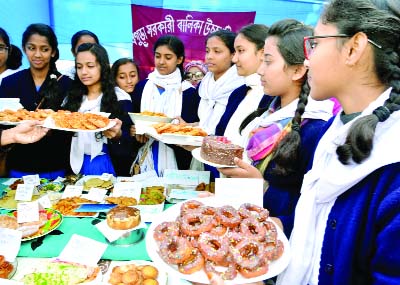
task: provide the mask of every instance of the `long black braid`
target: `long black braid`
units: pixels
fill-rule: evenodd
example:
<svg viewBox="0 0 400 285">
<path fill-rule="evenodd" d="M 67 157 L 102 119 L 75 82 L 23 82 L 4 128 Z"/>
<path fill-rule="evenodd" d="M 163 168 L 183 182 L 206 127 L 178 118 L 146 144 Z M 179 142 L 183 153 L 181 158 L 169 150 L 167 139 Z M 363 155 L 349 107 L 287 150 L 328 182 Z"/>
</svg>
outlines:
<svg viewBox="0 0 400 285">
<path fill-rule="evenodd" d="M 392 9 L 390 7 L 382 8 L 383 2 L 379 0 L 374 0 L 371 2 L 359 0 L 333 0 L 323 13 L 322 17 L 323 23 L 331 23 L 337 26 L 339 33 L 344 33 L 351 36 L 358 32 L 362 32 L 366 34 L 369 39 L 379 44 L 381 48 L 373 46 L 375 70 L 378 78 L 385 85 L 393 87 L 390 95 L 383 105 L 375 109 L 372 114 L 363 117 L 356 120 L 350 128 L 344 144 L 338 147 L 336 152 L 340 161 L 344 164 L 348 164 L 352 160 L 357 163 L 361 163 L 364 160 L 369 157 L 373 148 L 373 142 L 376 128 L 379 122 L 383 122 L 387 120 L 392 113 L 400 109 L 400 63 L 399 59 L 400 49 L 399 45 L 400 39 L 399 33 L 400 27 L 400 19 L 394 15 L 396 11 L 392 10 L 392 13 L 387 13 Z M 387 4 L 395 5 L 393 1 L 388 1 Z M 400 10 L 397 3 L 397 13 Z M 342 9 L 343 5 L 347 8 Z M 378 6 L 380 10 L 376 9 Z"/>
<path fill-rule="evenodd" d="M 299 151 L 301 143 L 300 133 L 302 116 L 308 101 L 309 87 L 305 75 L 302 79 L 303 82 L 295 115 L 292 120 L 292 131 L 285 136 L 275 148 L 273 158 L 275 165 L 274 172 L 281 175 L 287 175 L 295 171 L 299 155 Z M 273 36 L 278 38 L 278 48 L 285 61 L 286 66 L 291 66 L 302 65 L 305 59 L 302 47 L 304 37 L 312 35 L 312 28 L 294 19 L 286 19 L 277 22 L 271 26 L 268 32 L 268 37 Z M 269 107 L 253 111 L 242 123 L 239 128 L 240 132 L 255 118 L 262 115 Z"/>
</svg>

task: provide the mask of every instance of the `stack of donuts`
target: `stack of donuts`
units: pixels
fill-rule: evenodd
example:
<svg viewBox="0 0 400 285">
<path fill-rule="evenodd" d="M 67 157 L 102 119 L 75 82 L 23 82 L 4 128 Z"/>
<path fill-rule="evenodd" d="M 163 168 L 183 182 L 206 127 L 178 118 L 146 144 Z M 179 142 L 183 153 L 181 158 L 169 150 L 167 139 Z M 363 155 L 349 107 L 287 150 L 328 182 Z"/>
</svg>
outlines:
<svg viewBox="0 0 400 285">
<path fill-rule="evenodd" d="M 177 266 L 179 271 L 184 274 L 190 274 L 203 270 L 207 273 L 212 272 L 219 275 L 226 280 L 233 280 L 239 274 L 246 278 L 251 278 L 266 274 L 270 262 L 277 259 L 282 255 L 284 250 L 282 241 L 278 240 L 276 227 L 272 222 L 268 221 L 269 213 L 266 209 L 249 203 L 242 204 L 237 210 L 231 206 L 213 207 L 207 206 L 196 200 L 191 200 L 182 204 L 179 217 L 174 221 L 164 222 L 158 225 L 154 231 L 154 237 L 159 247 L 159 253 L 163 260 L 169 264 Z"/>
</svg>

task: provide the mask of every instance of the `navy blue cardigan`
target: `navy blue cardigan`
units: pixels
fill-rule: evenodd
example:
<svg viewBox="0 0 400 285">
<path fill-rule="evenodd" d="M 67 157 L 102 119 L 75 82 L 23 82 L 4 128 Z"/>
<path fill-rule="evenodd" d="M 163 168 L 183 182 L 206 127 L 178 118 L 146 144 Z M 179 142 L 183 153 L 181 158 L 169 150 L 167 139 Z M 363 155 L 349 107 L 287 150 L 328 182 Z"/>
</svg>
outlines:
<svg viewBox="0 0 400 285">
<path fill-rule="evenodd" d="M 7 167 L 14 170 L 37 173 L 64 170 L 69 170 L 69 164 L 70 142 L 71 133 L 60 131 L 51 130 L 45 137 L 36 143 L 28 144 L 16 144 L 10 151 L 7 158 Z M 36 88 L 31 74 L 30 69 L 25 69 L 3 79 L 0 88 L 0 98 L 20 98 L 20 103 L 28 110 L 35 110 L 42 98 Z M 58 84 L 59 91 L 61 95 L 58 103 L 61 105 L 66 93 L 70 88 L 72 81 L 69 77 L 64 76 L 59 79 Z M 50 108 L 57 109 L 61 106 L 48 106 L 45 100 L 40 108 Z M 47 78 L 39 90 L 46 88 L 48 82 Z"/>
<path fill-rule="evenodd" d="M 395 163 L 377 169 L 337 198 L 328 218 L 322 249 L 319 274 L 319 285 L 389 285 L 400 284 L 400 251 L 399 247 L 400 235 L 400 163 Z M 291 233 L 294 215 L 281 217 L 286 233 Z M 325 126 L 325 132 L 332 123 L 333 117 Z"/>
<path fill-rule="evenodd" d="M 198 122 L 199 120 L 197 113 L 198 107 L 200 100 L 197 90 L 193 87 L 194 88 L 189 88 L 183 91 L 182 100 L 182 109 L 181 116 L 184 121 L 191 123 Z M 191 153 L 178 146 L 173 145 L 169 145 L 174 151 L 176 159 L 178 165 L 178 169 L 184 170 L 189 169 L 192 157 Z M 141 81 L 136 85 L 132 96 L 133 112 L 137 113 L 141 111 L 140 108 L 142 95 L 144 87 L 148 80 L 148 79 Z"/>
</svg>

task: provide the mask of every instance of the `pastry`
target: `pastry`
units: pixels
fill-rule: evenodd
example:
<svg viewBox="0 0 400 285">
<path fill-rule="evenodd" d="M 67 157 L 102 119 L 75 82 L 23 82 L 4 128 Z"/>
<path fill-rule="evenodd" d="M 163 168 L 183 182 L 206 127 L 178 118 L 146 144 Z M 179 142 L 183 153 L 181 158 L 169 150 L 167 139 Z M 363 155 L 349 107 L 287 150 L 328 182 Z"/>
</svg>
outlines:
<svg viewBox="0 0 400 285">
<path fill-rule="evenodd" d="M 116 206 L 116 207 L 110 210 L 107 214 L 107 223 L 110 228 L 118 230 L 126 230 L 131 229 L 135 227 L 140 224 L 141 219 L 140 214 L 140 210 L 137 209 L 132 207 L 124 206 Z"/>
<path fill-rule="evenodd" d="M 205 160 L 216 164 L 233 166 L 235 165 L 234 160 L 235 157 L 242 159 L 244 149 L 238 145 L 231 143 L 226 137 L 220 136 L 209 136 L 204 138 L 201 146 L 200 155 Z"/>
</svg>

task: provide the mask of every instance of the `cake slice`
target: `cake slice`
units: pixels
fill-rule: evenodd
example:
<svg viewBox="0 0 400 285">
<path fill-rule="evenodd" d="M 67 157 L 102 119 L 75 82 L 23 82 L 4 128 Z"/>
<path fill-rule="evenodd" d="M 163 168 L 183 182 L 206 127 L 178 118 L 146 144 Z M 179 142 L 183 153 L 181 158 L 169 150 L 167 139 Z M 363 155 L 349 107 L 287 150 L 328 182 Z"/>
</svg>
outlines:
<svg viewBox="0 0 400 285">
<path fill-rule="evenodd" d="M 243 158 L 243 153 L 244 149 L 238 145 L 231 143 L 226 137 L 222 136 L 206 136 L 203 140 L 200 152 L 200 156 L 204 159 L 210 162 L 222 165 L 226 165 L 233 166 L 235 165 L 234 160 L 235 156 L 241 159 Z"/>
</svg>

